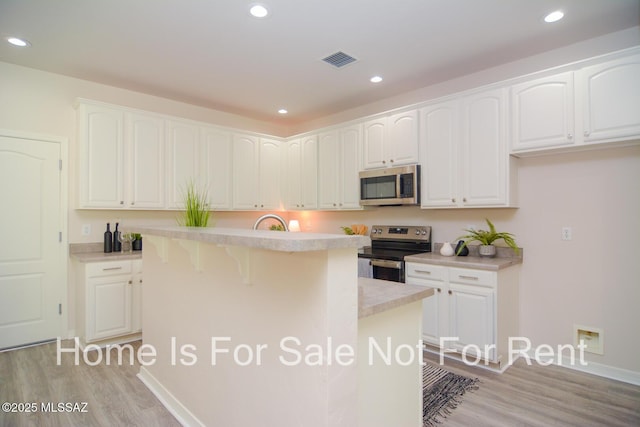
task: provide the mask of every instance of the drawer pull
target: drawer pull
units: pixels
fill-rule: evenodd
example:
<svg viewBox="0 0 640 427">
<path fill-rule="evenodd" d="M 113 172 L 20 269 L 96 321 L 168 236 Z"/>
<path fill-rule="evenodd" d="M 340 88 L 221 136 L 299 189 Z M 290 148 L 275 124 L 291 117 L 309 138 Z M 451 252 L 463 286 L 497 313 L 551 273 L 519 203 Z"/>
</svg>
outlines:
<svg viewBox="0 0 640 427">
<path fill-rule="evenodd" d="M 479 278 L 475 276 L 469 276 L 463 275 L 459 275 L 459 278 L 462 279 L 475 280 L 479 280 Z"/>
<path fill-rule="evenodd" d="M 103 271 L 122 270 L 122 266 L 118 266 L 120 267 L 115 267 L 103 268 Z"/>
<path fill-rule="evenodd" d="M 419 270 L 415 270 L 416 273 L 429 274 L 431 274 L 431 271 Z"/>
</svg>

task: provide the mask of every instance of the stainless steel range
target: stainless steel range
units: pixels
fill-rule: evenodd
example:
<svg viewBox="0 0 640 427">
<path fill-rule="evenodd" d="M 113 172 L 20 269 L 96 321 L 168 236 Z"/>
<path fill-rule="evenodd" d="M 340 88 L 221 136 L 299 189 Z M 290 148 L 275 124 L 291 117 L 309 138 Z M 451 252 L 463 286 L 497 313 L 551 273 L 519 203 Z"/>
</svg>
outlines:
<svg viewBox="0 0 640 427">
<path fill-rule="evenodd" d="M 405 275 L 404 256 L 427 252 L 431 252 L 431 226 L 385 226 L 377 225 L 372 227 L 370 234 L 372 245 L 364 248 L 359 254 L 359 258 L 368 258 L 373 270 L 373 278 L 405 283 Z"/>
</svg>

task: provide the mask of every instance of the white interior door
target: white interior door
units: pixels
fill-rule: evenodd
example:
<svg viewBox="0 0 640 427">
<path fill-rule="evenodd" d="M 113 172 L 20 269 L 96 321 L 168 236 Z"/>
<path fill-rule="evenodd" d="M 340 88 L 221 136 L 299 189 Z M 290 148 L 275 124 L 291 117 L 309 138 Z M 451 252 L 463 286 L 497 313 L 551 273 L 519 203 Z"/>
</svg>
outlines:
<svg viewBox="0 0 640 427">
<path fill-rule="evenodd" d="M 4 348 L 42 341 L 60 336 L 62 331 L 62 317 L 58 309 L 64 294 L 65 263 L 64 246 L 61 242 L 62 219 L 61 204 L 61 176 L 59 162 L 61 158 L 61 144 L 59 143 L 0 135 L 0 235 L 2 239 L 0 246 L 0 348 Z"/>
</svg>

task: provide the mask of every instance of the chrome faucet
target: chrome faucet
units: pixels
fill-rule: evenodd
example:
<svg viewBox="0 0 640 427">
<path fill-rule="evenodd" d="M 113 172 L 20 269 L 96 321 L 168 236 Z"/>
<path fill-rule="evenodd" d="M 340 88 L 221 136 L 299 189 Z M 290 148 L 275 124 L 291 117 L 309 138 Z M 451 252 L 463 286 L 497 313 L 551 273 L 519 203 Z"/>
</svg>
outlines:
<svg viewBox="0 0 640 427">
<path fill-rule="evenodd" d="M 290 231 L 289 230 L 285 220 L 281 217 L 275 214 L 265 214 L 258 218 L 254 224 L 252 229 L 256 230 L 261 222 L 267 219 L 274 219 L 278 221 L 283 227 L 286 232 Z"/>
</svg>

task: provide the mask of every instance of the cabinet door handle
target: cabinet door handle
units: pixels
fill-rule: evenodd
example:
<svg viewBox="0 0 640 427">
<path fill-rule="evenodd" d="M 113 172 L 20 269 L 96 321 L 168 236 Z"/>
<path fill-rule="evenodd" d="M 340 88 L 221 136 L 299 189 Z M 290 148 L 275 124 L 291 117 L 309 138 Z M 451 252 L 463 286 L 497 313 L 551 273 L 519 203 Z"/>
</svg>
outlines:
<svg viewBox="0 0 640 427">
<path fill-rule="evenodd" d="M 124 205 L 124 201 L 120 201 L 120 205 Z"/>
<path fill-rule="evenodd" d="M 391 158 L 390 163 L 393 163 L 395 161 L 392 159 Z"/>
<path fill-rule="evenodd" d="M 584 136 L 586 137 L 590 136 L 590 131 L 586 130 L 584 132 Z"/>
<path fill-rule="evenodd" d="M 381 162 L 384 164 L 386 164 L 386 161 L 384 160 Z"/>
<path fill-rule="evenodd" d="M 567 137 L 569 140 L 573 139 L 573 136 L 570 132 L 567 136 Z"/>
<path fill-rule="evenodd" d="M 458 275 L 459 279 L 477 280 L 479 280 L 479 278 L 474 276 Z"/>
<path fill-rule="evenodd" d="M 467 201 L 466 196 L 464 199 L 463 197 L 463 202 L 466 203 Z"/>
<path fill-rule="evenodd" d="M 128 284 L 132 284 L 133 283 L 131 279 L 130 281 L 129 279 Z"/>
<path fill-rule="evenodd" d="M 452 295 L 453 292 L 450 290 L 448 292 L 449 295 Z"/>
<path fill-rule="evenodd" d="M 115 267 L 103 268 L 103 271 L 107 271 L 120 270 L 122 269 L 122 266 L 118 266 L 120 267 Z"/>
<path fill-rule="evenodd" d="M 437 292 L 441 293 L 439 292 L 441 292 L 441 288 L 437 288 Z"/>
<path fill-rule="evenodd" d="M 451 199 L 454 204 L 456 201 L 456 200 L 457 199 L 453 198 Z"/>
<path fill-rule="evenodd" d="M 418 273 L 427 274 L 431 274 L 431 272 L 430 271 L 420 270 L 415 270 L 417 274 Z"/>
</svg>

